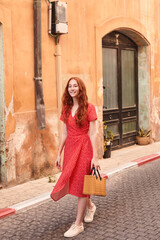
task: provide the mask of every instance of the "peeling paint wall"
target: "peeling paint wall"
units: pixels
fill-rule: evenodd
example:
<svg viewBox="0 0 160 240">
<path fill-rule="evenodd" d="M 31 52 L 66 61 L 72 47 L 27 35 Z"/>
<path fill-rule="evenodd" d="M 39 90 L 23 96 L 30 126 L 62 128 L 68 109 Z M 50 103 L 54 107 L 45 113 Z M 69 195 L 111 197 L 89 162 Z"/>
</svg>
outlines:
<svg viewBox="0 0 160 240">
<path fill-rule="evenodd" d="M 150 47 L 143 46 L 138 48 L 138 99 L 139 107 L 138 105 L 139 115 L 139 126 L 144 129 L 148 129 L 150 125 L 150 66 L 150 62 L 149 51 Z"/>
<path fill-rule="evenodd" d="M 154 141 L 160 141 L 160 125 L 159 127 L 160 123 L 160 98 L 157 97 L 152 100 L 153 105 L 153 109 L 151 115 L 152 128 L 152 137 Z"/>
<path fill-rule="evenodd" d="M 58 171 L 54 167 L 54 162 L 57 151 L 58 139 L 58 131 L 57 124 L 58 126 L 57 118 L 57 114 L 55 114 L 51 111 L 47 111 L 46 116 L 46 129 L 40 130 L 37 125 L 36 112 L 28 113 L 15 114 L 16 122 L 16 127 L 15 132 L 11 134 L 7 142 L 7 176 L 8 182 L 13 182 L 15 181 L 19 183 L 23 182 L 29 179 L 34 179 L 49 175 L 54 173 Z"/>
<path fill-rule="evenodd" d="M 5 185 L 6 183 L 6 162 L 5 145 L 5 113 L 4 109 L 5 105 L 4 94 L 5 91 L 4 86 L 4 58 L 3 41 L 3 30 L 1 22 L 0 25 L 0 182 L 2 181 Z"/>
</svg>

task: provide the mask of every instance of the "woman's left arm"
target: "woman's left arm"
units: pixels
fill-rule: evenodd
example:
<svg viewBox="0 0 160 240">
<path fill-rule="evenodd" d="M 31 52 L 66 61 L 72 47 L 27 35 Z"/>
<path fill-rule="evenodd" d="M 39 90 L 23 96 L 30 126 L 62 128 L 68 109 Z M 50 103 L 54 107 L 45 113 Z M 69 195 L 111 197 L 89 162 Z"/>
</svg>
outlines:
<svg viewBox="0 0 160 240">
<path fill-rule="evenodd" d="M 97 141 L 96 126 L 96 120 L 92 121 L 90 121 L 90 125 L 89 129 L 90 137 L 92 145 L 93 151 L 93 157 L 91 163 L 91 168 L 94 167 L 96 168 L 94 169 L 100 169 L 100 166 L 98 162 L 97 146 Z"/>
</svg>

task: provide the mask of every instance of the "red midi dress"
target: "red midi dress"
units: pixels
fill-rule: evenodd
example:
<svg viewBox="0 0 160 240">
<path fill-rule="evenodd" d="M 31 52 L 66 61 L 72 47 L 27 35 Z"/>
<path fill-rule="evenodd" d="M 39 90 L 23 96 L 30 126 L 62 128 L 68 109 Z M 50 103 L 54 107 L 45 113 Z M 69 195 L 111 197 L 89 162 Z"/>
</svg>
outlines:
<svg viewBox="0 0 160 240">
<path fill-rule="evenodd" d="M 55 201 L 57 201 L 68 193 L 75 196 L 80 197 L 87 197 L 83 193 L 83 189 L 84 175 L 89 175 L 91 168 L 91 162 L 93 155 L 93 151 L 92 146 L 88 132 L 89 132 L 89 122 L 97 119 L 96 111 L 94 105 L 88 103 L 87 116 L 82 126 L 80 128 L 76 123 L 76 114 L 74 117 L 70 114 L 66 123 L 67 131 L 67 137 L 65 143 L 63 164 L 62 173 L 60 177 L 51 194 L 51 198 Z M 61 120 L 64 121 L 63 113 L 61 115 Z"/>
</svg>

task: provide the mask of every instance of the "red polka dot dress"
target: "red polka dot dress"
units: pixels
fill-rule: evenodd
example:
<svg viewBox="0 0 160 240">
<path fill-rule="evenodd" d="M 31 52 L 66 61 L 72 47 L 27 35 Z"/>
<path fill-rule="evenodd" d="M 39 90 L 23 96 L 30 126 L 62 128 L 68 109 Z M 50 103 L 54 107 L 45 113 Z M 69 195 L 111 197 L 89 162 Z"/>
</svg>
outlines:
<svg viewBox="0 0 160 240">
<path fill-rule="evenodd" d="M 66 123 L 67 129 L 67 137 L 65 143 L 64 156 L 62 173 L 58 181 L 51 194 L 51 198 L 56 201 L 64 196 L 68 193 L 78 197 L 87 197 L 83 193 L 83 188 L 84 176 L 90 173 L 91 166 L 91 162 L 93 155 L 93 151 L 92 146 L 88 132 L 89 132 L 89 122 L 97 119 L 96 111 L 94 105 L 89 103 L 87 111 L 87 117 L 80 129 L 76 123 L 76 115 L 73 117 L 71 113 Z M 60 119 L 64 121 L 63 113 Z"/>
</svg>

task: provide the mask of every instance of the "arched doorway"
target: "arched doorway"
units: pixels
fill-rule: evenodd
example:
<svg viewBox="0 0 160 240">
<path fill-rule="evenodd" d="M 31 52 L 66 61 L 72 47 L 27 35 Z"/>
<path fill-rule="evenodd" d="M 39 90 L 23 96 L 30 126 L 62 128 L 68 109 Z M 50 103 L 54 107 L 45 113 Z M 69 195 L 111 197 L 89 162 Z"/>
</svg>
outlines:
<svg viewBox="0 0 160 240">
<path fill-rule="evenodd" d="M 124 34 L 118 31 L 114 31 L 102 37 L 102 47 L 103 69 L 103 120 L 107 122 L 108 130 L 112 131 L 114 135 L 113 149 L 119 148 L 131 145 L 135 143 L 136 139 L 136 135 L 138 128 L 138 48 L 134 41 Z"/>
<path fill-rule="evenodd" d="M 102 146 L 103 138 L 103 119 L 100 117 L 103 117 L 103 68 L 102 45 L 102 40 L 105 36 L 113 31 L 116 31 L 126 36 L 136 44 L 138 49 L 138 126 L 142 127 L 145 129 L 150 128 L 150 116 L 151 112 L 150 107 L 150 96 L 151 92 L 150 88 L 151 70 L 151 50 L 150 39 L 148 39 L 147 29 L 141 22 L 129 17 L 115 17 L 117 18 L 112 18 L 104 20 L 96 25 L 95 29 L 96 39 L 95 43 L 96 45 L 96 68 L 95 68 L 97 84 L 98 91 L 97 92 L 97 104 L 100 108 L 97 108 L 99 112 L 100 120 L 102 120 L 102 124 L 99 131 L 100 138 L 99 143 L 99 152 L 103 155 L 103 144 Z M 122 147 L 117 145 L 116 148 Z"/>
</svg>

